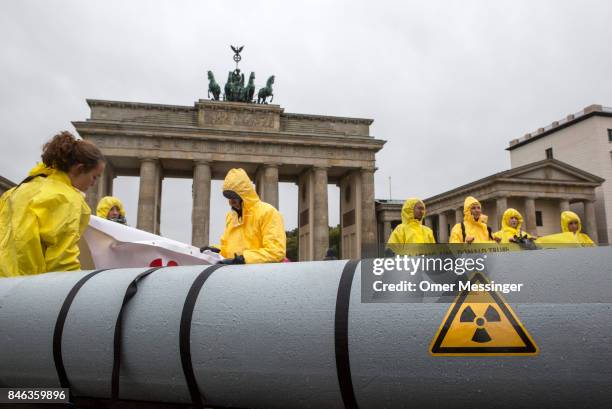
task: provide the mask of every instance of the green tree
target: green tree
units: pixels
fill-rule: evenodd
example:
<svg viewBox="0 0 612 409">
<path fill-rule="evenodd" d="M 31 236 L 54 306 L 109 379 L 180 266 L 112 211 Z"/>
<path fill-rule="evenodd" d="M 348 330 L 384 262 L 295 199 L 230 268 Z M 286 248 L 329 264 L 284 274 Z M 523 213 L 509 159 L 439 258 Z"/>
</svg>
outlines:
<svg viewBox="0 0 612 409">
<path fill-rule="evenodd" d="M 294 229 L 286 232 L 286 254 L 288 259 L 292 261 L 298 261 L 299 247 L 299 232 L 298 227 Z M 336 257 L 340 258 L 340 251 L 339 253 L 340 245 L 340 224 L 334 227 L 329 227 L 329 247 L 332 248 Z"/>
<path fill-rule="evenodd" d="M 298 261 L 298 241 L 299 243 L 298 236 L 298 227 L 290 231 L 286 231 L 286 239 L 287 237 L 286 246 L 286 255 L 289 260 L 294 261 Z"/>
<path fill-rule="evenodd" d="M 340 258 L 340 243 L 341 237 L 340 224 L 336 225 L 338 226 L 333 227 L 329 227 L 329 247 L 333 249 L 335 257 L 336 256 L 339 260 Z"/>
</svg>

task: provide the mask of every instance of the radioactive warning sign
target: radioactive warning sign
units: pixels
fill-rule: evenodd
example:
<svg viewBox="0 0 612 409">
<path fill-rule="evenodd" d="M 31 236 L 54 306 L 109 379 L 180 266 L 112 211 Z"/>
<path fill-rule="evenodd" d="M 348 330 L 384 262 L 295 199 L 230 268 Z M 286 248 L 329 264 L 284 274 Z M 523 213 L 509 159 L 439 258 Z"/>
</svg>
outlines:
<svg viewBox="0 0 612 409">
<path fill-rule="evenodd" d="M 449 309 L 430 347 L 430 353 L 435 356 L 521 356 L 538 354 L 539 349 L 527 331 L 514 312 L 496 291 L 472 291 L 465 289 L 458 296 Z M 471 288 L 480 288 L 487 287 L 474 285 L 479 283 L 486 284 L 490 283 L 482 273 L 477 273 L 469 280 L 472 284 Z"/>
</svg>

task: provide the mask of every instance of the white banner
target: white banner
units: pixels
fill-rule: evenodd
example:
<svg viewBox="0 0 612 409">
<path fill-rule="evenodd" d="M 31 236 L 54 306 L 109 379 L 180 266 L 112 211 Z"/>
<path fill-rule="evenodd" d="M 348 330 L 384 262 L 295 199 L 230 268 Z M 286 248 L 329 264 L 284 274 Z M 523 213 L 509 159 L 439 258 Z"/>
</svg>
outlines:
<svg viewBox="0 0 612 409">
<path fill-rule="evenodd" d="M 91 216 L 90 223 L 81 240 L 80 245 L 81 253 L 80 260 L 83 271 L 89 269 L 169 266 L 184 265 L 204 265 L 215 264 L 224 258 L 219 255 L 209 251 L 203 253 L 196 247 L 94 216 Z"/>
</svg>

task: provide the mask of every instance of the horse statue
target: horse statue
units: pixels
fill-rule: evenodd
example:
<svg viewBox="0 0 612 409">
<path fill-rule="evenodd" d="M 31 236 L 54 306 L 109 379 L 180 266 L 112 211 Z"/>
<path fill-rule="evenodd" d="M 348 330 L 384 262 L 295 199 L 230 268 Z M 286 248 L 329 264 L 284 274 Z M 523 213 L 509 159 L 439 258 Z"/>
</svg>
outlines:
<svg viewBox="0 0 612 409">
<path fill-rule="evenodd" d="M 266 99 L 267 97 L 271 97 L 270 102 L 271 103 L 273 99 L 273 92 L 272 85 L 274 84 L 275 76 L 273 75 L 271 76 L 270 76 L 266 83 L 266 87 L 259 89 L 258 94 L 258 103 L 260 103 L 267 104 Z"/>
<path fill-rule="evenodd" d="M 255 90 L 255 86 L 254 82 L 255 78 L 255 73 L 251 72 L 248 83 L 245 89 L 245 95 L 244 102 L 252 102 L 253 100 Z"/>
<path fill-rule="evenodd" d="M 232 71 L 229 71 L 227 81 L 224 87 L 224 100 L 229 101 L 231 100 L 232 96 Z"/>
<path fill-rule="evenodd" d="M 209 86 L 208 87 L 208 97 L 209 99 L 212 92 L 213 96 L 213 100 L 218 101 L 221 91 L 219 84 L 216 82 L 213 74 L 212 71 L 208 71 Z"/>
<path fill-rule="evenodd" d="M 234 83 L 234 101 L 240 102 L 244 102 L 246 91 L 244 87 L 245 79 L 244 75 L 242 72 L 240 75 L 235 77 L 238 81 Z"/>
</svg>

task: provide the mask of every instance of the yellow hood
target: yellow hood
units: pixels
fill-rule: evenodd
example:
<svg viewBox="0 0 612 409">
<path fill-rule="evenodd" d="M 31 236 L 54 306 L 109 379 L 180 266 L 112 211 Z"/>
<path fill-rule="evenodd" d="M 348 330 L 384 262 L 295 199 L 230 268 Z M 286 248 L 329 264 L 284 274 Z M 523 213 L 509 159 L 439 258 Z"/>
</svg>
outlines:
<svg viewBox="0 0 612 409">
<path fill-rule="evenodd" d="M 472 196 L 469 196 L 465 199 L 464 204 L 464 222 L 476 222 L 471 214 L 470 209 L 472 205 L 476 203 L 480 205 L 480 202 Z M 482 214 L 480 219 L 479 217 L 479 222 L 483 222 Z"/>
<path fill-rule="evenodd" d="M 96 212 L 96 216 L 107 219 L 108 214 L 112 207 L 118 207 L 121 217 L 126 217 L 125 209 L 122 203 L 117 197 L 107 196 L 102 198 L 98 204 Z"/>
<path fill-rule="evenodd" d="M 243 201 L 243 206 L 246 210 L 250 208 L 260 200 L 253 186 L 252 182 L 245 171 L 240 168 L 234 168 L 229 171 L 226 176 L 223 185 L 223 191 L 232 191 L 239 195 Z"/>
<path fill-rule="evenodd" d="M 40 162 L 30 170 L 28 176 L 32 176 L 43 175 L 48 176 L 56 172 L 56 170 L 50 167 L 47 167 L 44 163 Z"/>
<path fill-rule="evenodd" d="M 565 232 L 570 232 L 568 226 L 570 222 L 575 221 L 578 223 L 578 230 L 576 234 L 580 233 L 582 228 L 581 221 L 579 217 L 576 213 L 569 211 L 565 211 L 561 213 L 561 221 L 562 231 Z"/>
<path fill-rule="evenodd" d="M 520 231 L 523 221 L 522 215 L 515 209 L 509 207 L 504 213 L 502 219 L 502 230 L 515 231 Z M 510 224 L 510 220 L 512 217 L 516 217 L 518 221 L 517 227 L 513 228 Z"/>
<path fill-rule="evenodd" d="M 412 222 L 415 222 L 420 224 L 425 216 L 424 212 L 422 219 L 415 219 L 414 214 L 414 208 L 417 203 L 421 203 L 425 209 L 424 203 L 420 199 L 416 198 L 408 198 L 403 205 L 401 215 L 403 224 L 408 224 Z"/>
</svg>

